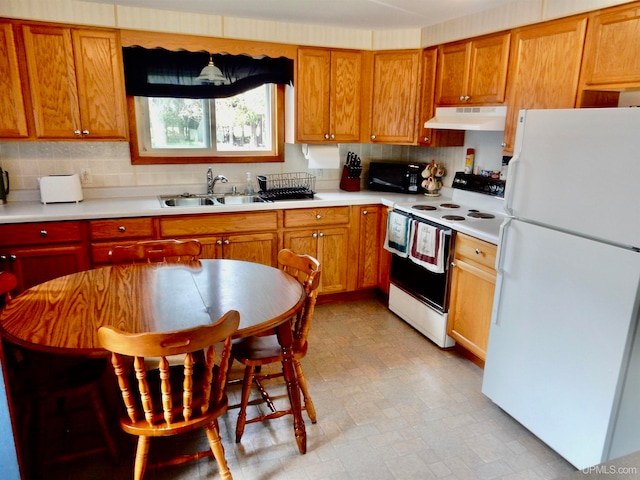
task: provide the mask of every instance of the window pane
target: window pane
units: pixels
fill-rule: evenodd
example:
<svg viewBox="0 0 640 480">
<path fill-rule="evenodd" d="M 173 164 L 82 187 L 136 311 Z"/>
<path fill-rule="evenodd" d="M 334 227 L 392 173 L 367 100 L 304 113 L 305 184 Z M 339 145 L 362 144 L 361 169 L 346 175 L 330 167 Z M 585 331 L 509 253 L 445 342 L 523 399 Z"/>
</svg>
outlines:
<svg viewBox="0 0 640 480">
<path fill-rule="evenodd" d="M 202 148 L 211 148 L 210 133 L 206 100 L 198 99 L 166 98 L 149 98 L 149 121 L 151 148 L 170 148 L 179 149 Z"/>
<path fill-rule="evenodd" d="M 215 99 L 216 148 L 219 152 L 230 151 L 271 151 L 273 142 L 272 133 L 271 99 L 272 89 L 267 84 L 246 92 L 229 98 Z"/>
</svg>

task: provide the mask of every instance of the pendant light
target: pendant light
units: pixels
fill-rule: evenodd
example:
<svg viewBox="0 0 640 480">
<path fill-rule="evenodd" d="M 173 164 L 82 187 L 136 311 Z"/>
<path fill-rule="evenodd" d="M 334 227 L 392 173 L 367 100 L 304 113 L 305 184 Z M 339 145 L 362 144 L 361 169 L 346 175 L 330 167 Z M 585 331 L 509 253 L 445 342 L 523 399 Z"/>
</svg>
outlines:
<svg viewBox="0 0 640 480">
<path fill-rule="evenodd" d="M 226 78 L 218 67 L 214 65 L 211 53 L 210 58 L 208 65 L 203 68 L 200 74 L 195 80 L 205 83 L 212 83 L 215 85 L 221 85 L 227 83 Z"/>
</svg>

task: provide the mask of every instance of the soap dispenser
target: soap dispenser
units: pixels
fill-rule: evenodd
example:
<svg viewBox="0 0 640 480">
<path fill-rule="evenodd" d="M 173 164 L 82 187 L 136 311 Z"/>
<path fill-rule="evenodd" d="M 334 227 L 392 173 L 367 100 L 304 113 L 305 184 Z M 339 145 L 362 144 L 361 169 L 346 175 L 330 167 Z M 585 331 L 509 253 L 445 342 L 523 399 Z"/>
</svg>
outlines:
<svg viewBox="0 0 640 480">
<path fill-rule="evenodd" d="M 252 184 L 251 173 L 252 172 L 247 172 L 246 175 L 246 187 L 244 193 L 247 195 L 254 195 L 255 191 Z"/>
</svg>

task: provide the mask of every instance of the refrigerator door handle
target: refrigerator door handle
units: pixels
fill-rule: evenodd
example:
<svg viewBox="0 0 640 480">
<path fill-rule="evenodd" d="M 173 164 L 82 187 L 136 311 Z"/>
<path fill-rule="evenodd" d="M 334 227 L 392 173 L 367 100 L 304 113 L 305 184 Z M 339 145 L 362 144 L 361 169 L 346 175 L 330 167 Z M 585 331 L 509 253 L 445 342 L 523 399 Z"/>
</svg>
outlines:
<svg viewBox="0 0 640 480">
<path fill-rule="evenodd" d="M 494 296 L 492 311 L 492 324 L 499 325 L 500 302 L 501 298 L 502 284 L 504 273 L 504 261 L 503 257 L 504 253 L 503 250 L 505 247 L 509 227 L 513 219 L 511 218 L 506 218 L 500 226 L 498 247 L 496 253 L 496 259 L 495 268 L 497 273 Z"/>
<path fill-rule="evenodd" d="M 513 216 L 513 211 L 512 207 L 515 188 L 515 181 L 518 167 L 520 163 L 520 155 L 516 154 L 509 162 L 509 166 L 507 176 L 505 191 L 504 204 L 504 208 L 509 215 Z"/>
</svg>

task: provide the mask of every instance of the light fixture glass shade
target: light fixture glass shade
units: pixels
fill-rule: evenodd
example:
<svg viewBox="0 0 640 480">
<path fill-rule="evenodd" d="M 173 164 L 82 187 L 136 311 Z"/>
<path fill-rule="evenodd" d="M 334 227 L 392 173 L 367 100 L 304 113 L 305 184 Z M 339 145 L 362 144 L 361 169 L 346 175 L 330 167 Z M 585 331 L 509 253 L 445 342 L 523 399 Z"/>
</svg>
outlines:
<svg viewBox="0 0 640 480">
<path fill-rule="evenodd" d="M 195 80 L 205 83 L 212 83 L 216 85 L 221 85 L 227 83 L 226 78 L 218 67 L 213 64 L 212 57 L 210 54 L 210 59 L 208 65 L 203 68 L 200 74 Z"/>
</svg>

